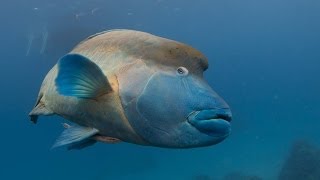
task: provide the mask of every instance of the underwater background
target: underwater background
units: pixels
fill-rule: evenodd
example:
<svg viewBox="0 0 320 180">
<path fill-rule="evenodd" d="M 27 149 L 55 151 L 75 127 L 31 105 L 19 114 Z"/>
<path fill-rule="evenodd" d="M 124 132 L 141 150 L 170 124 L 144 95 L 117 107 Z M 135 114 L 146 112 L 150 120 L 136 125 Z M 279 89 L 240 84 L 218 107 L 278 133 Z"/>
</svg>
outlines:
<svg viewBox="0 0 320 180">
<path fill-rule="evenodd" d="M 320 180 L 320 24 L 320 0 L 197 0 L 50 0 L 11 0 L 1 0 L 0 5 L 1 58 L 0 65 L 1 102 L 0 107 L 1 122 L 0 131 L 1 144 L 0 151 L 0 179 L 55 180 L 59 179 L 96 180 L 119 179 L 159 179 L 236 180 L 249 179 L 282 180 L 286 179 L 297 180 Z M 43 78 L 60 57 L 69 51 L 79 42 L 88 36 L 101 31 L 115 28 L 140 30 L 188 44 L 202 51 L 209 58 L 209 68 L 205 74 L 209 84 L 227 101 L 233 111 L 232 134 L 226 140 L 214 146 L 191 149 L 169 149 L 140 146 L 126 143 L 110 144 L 99 143 L 79 151 L 68 151 L 64 148 L 50 150 L 52 145 L 63 129 L 61 123 L 67 121 L 59 117 L 40 117 L 37 125 L 30 123 L 28 115 L 34 104 Z"/>
</svg>

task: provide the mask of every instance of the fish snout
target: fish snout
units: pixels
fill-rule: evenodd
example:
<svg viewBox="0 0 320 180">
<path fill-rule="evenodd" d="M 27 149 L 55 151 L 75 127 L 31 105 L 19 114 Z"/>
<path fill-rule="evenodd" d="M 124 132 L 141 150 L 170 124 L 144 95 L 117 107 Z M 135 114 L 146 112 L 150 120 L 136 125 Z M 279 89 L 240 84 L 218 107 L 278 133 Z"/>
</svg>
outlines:
<svg viewBox="0 0 320 180">
<path fill-rule="evenodd" d="M 232 119 L 231 109 L 227 108 L 222 108 L 220 109 L 209 109 L 197 111 L 192 111 L 187 118 L 188 123 L 189 123 L 201 132 L 210 136 L 217 137 L 226 137 L 230 134 L 231 130 L 231 126 L 230 123 Z"/>
</svg>

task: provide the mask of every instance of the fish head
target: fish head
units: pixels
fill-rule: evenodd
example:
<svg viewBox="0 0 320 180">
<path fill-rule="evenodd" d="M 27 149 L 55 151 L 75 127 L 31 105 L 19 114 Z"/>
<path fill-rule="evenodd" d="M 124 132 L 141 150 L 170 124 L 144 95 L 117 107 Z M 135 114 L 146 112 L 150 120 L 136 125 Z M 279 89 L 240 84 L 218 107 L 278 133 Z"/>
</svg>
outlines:
<svg viewBox="0 0 320 180">
<path fill-rule="evenodd" d="M 230 109 L 226 102 L 213 90 L 204 78 L 203 73 L 208 67 L 208 63 L 205 57 L 199 52 L 191 47 L 170 41 L 166 46 L 159 47 L 157 51 L 149 50 L 153 54 L 145 61 L 141 60 L 135 65 L 131 65 L 124 70 L 119 79 L 120 87 L 120 94 L 125 113 L 130 124 L 136 133 L 150 145 L 155 146 L 171 148 L 187 148 L 207 146 L 219 143 L 229 136 L 231 131 L 230 122 L 232 117 Z M 167 58 L 167 60 L 160 59 Z"/>
</svg>

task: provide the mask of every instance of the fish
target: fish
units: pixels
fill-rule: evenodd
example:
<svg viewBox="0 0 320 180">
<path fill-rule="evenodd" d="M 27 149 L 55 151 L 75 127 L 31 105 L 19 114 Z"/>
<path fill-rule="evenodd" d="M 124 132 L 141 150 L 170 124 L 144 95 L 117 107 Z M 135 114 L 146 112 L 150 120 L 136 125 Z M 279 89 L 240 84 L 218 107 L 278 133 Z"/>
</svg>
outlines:
<svg viewBox="0 0 320 180">
<path fill-rule="evenodd" d="M 109 143 L 125 142 L 140 145 L 164 148 L 192 148 L 209 146 L 220 143 L 230 135 L 232 115 L 229 105 L 213 90 L 204 77 L 204 72 L 209 68 L 208 60 L 201 52 L 186 44 L 141 31 L 121 29 L 115 29 L 98 33 L 90 36 L 78 44 L 68 53 L 60 58 L 44 78 L 35 105 L 29 115 L 32 122 L 37 123 L 38 117 L 57 115 L 65 119 L 68 123 L 63 124 L 64 130 L 54 143 L 53 148 L 63 146 L 69 149 L 83 149 L 98 142 Z"/>
</svg>

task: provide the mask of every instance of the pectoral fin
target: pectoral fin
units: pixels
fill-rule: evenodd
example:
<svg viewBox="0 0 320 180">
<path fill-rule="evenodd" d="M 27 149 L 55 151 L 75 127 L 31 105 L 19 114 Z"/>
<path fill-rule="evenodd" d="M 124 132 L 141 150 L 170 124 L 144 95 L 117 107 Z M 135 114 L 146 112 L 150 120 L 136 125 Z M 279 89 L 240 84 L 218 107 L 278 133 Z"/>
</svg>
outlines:
<svg viewBox="0 0 320 180">
<path fill-rule="evenodd" d="M 107 78 L 99 67 L 95 63 L 91 61 L 87 58 L 79 54 L 67 54 L 59 60 L 58 65 L 58 72 L 57 77 L 55 81 L 58 93 L 65 96 L 71 96 L 81 98 L 93 99 L 98 97 L 104 94 L 106 94 L 112 91 L 112 89 L 109 83 Z"/>
<path fill-rule="evenodd" d="M 69 145 L 69 148 L 67 149 L 81 149 L 87 146 L 94 144 L 95 140 L 93 140 L 90 138 L 99 132 L 97 129 L 89 127 L 85 127 L 77 125 L 69 126 L 71 125 L 64 124 L 65 129 L 52 147 L 53 148 L 59 147 L 60 146 Z"/>
</svg>

